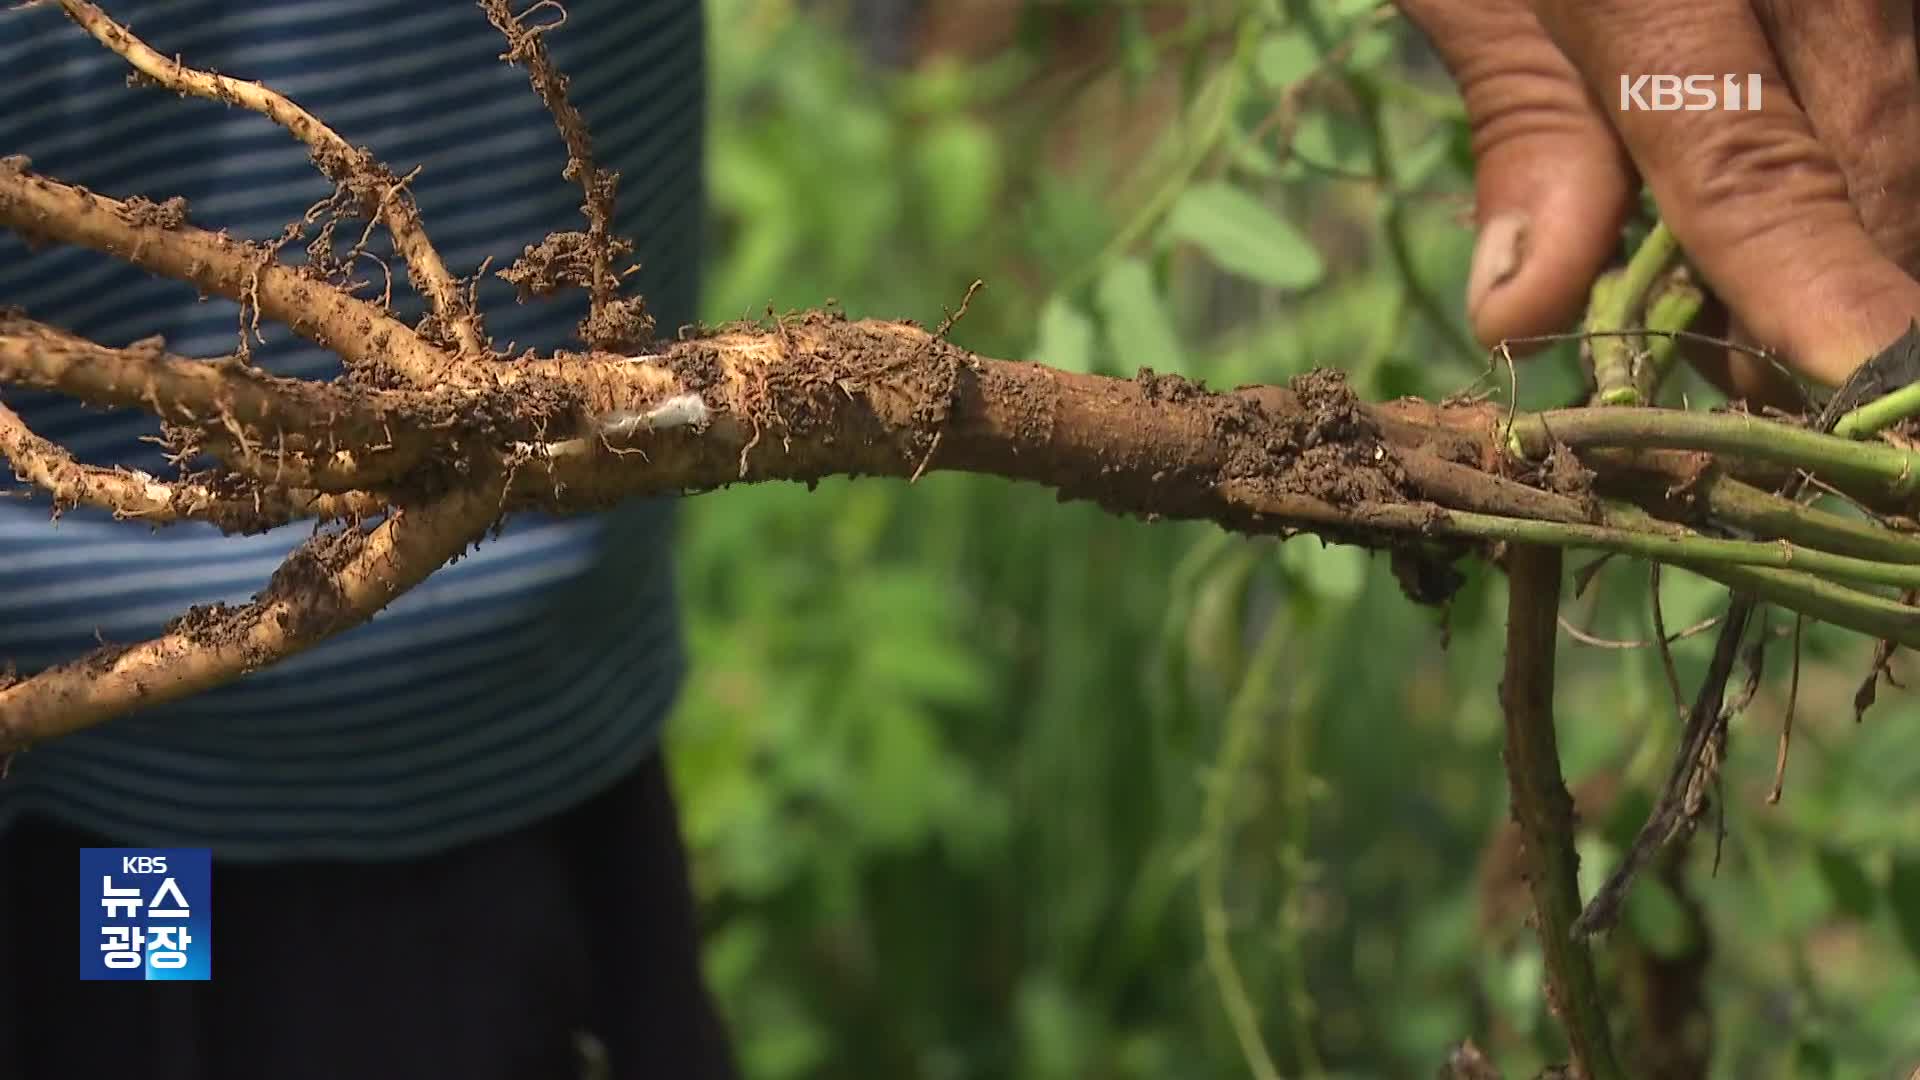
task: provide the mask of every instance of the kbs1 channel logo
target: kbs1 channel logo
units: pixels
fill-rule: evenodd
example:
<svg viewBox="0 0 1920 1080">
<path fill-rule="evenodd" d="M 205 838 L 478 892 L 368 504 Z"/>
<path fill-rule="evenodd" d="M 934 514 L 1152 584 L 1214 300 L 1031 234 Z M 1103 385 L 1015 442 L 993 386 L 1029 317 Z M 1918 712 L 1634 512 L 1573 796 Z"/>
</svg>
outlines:
<svg viewBox="0 0 1920 1080">
<path fill-rule="evenodd" d="M 1762 111 L 1763 87 L 1761 77 L 1758 73 L 1714 75 L 1632 74 L 1619 75 L 1619 111 Z"/>
<path fill-rule="evenodd" d="M 211 979 L 211 862 L 209 849 L 87 848 L 80 850 L 80 978 L 84 980 L 205 981 Z"/>
</svg>

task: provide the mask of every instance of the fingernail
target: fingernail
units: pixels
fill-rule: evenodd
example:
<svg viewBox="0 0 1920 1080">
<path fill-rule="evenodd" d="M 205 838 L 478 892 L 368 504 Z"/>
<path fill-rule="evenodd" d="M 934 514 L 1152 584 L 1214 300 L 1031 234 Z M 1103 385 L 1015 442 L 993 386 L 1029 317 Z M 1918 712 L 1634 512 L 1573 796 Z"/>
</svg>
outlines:
<svg viewBox="0 0 1920 1080">
<path fill-rule="evenodd" d="M 1529 219 L 1524 211 L 1510 210 L 1501 212 L 1488 220 L 1480 230 L 1472 258 L 1467 290 L 1467 307 L 1469 318 L 1474 317 L 1488 297 L 1517 274 L 1525 258 Z"/>
</svg>

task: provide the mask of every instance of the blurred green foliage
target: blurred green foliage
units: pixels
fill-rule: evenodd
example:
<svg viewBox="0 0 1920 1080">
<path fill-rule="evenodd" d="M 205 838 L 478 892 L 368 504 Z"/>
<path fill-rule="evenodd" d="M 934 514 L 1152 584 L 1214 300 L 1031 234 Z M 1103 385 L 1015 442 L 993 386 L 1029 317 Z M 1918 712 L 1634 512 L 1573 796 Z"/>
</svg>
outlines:
<svg viewBox="0 0 1920 1080">
<path fill-rule="evenodd" d="M 670 739 L 709 934 L 708 961 L 751 1078 L 1204 1078 L 1245 1076 L 1262 1053 L 1286 1076 L 1431 1076 L 1453 1042 L 1472 1035 L 1516 1078 L 1558 1058 L 1523 898 L 1481 863 L 1506 809 L 1497 700 L 1505 585 L 1481 564 L 1444 614 L 1407 601 L 1382 557 L 1309 539 L 1248 541 L 1203 526 L 1119 520 L 1032 487 L 933 472 L 911 487 L 891 480 L 757 488 L 689 500 L 680 561 L 695 671 Z M 780 0 L 712 0 L 714 257 L 706 296 L 712 321 L 838 302 L 852 314 L 939 321 L 977 277 L 987 283 L 953 337 L 982 353 L 1129 376 L 1142 364 L 1229 386 L 1340 366 L 1367 397 L 1507 390 L 1510 375 L 1472 347 L 1458 316 L 1472 181 L 1458 102 L 1410 29 L 1351 0 L 1192 5 L 1182 26 L 1155 30 L 1138 4 L 1047 4 L 1116 20 L 1106 74 L 1129 107 L 1166 112 L 1151 145 L 1090 145 L 1067 163 L 1048 151 L 1071 96 L 1027 91 L 1065 42 L 1040 19 L 987 61 L 878 70 L 845 19 Z M 1902 1077 L 1920 1053 L 1920 709 L 1895 690 L 1856 728 L 1849 703 L 1868 656 L 1865 644 L 1809 629 L 1786 799 L 1766 806 L 1789 665 L 1784 644 L 1733 738 L 1722 855 L 1703 830 L 1676 890 L 1644 883 L 1600 963 L 1617 981 L 1625 942 L 1674 957 L 1701 941 L 1686 904 L 1705 910 L 1715 1077 Z M 1570 779 L 1613 778 L 1620 799 L 1585 822 L 1583 874 L 1597 882 L 1629 840 L 1676 738 L 1667 686 L 1653 651 L 1590 648 L 1562 638 L 1559 724 Z M 1566 614 L 1596 635 L 1649 636 L 1646 568 L 1614 559 Z M 1524 405 L 1573 400 L 1582 380 L 1564 351 L 1523 365 L 1515 376 Z M 1717 590 L 1676 571 L 1666 574 L 1664 616 L 1677 629 L 1717 612 Z M 1683 680 L 1698 681 L 1711 634 L 1675 646 Z"/>
</svg>

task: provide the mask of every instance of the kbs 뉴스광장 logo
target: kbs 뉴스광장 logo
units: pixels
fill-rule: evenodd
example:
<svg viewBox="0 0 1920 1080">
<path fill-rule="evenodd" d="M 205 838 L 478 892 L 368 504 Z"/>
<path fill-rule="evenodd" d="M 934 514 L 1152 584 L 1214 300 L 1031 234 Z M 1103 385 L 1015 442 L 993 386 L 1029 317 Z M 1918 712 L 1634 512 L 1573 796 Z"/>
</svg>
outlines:
<svg viewBox="0 0 1920 1080">
<path fill-rule="evenodd" d="M 80 850 L 80 979 L 87 980 L 205 981 L 211 978 L 211 862 L 209 849 L 173 848 L 86 848 Z"/>
</svg>

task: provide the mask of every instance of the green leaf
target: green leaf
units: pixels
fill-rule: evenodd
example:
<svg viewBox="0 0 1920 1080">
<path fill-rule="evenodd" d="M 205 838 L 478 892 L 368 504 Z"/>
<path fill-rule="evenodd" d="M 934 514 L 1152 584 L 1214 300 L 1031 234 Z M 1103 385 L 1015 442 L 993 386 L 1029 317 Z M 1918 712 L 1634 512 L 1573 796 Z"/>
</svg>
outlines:
<svg viewBox="0 0 1920 1080">
<path fill-rule="evenodd" d="M 1309 536 L 1280 547 L 1282 565 L 1307 589 L 1321 598 L 1341 604 L 1351 603 L 1366 585 L 1371 567 L 1370 553 L 1360 548 L 1347 545 L 1331 545 Z"/>
<path fill-rule="evenodd" d="M 1493 987 L 1508 1016 L 1518 1021 L 1530 1032 L 1537 1020 L 1542 1002 L 1545 979 L 1545 963 L 1537 944 L 1530 943 L 1527 947 L 1515 950 L 1500 973 L 1501 982 Z"/>
<path fill-rule="evenodd" d="M 1625 789 L 1617 796 L 1605 819 L 1602 830 L 1609 842 L 1618 850 L 1629 850 L 1641 825 L 1653 810 L 1653 798 L 1645 788 L 1636 785 Z"/>
<path fill-rule="evenodd" d="M 1835 1066 L 1833 1052 L 1823 1041 L 1803 1040 L 1797 1044 L 1795 1053 L 1796 1065 L 1793 1075 L 1811 1080 L 1822 1080 L 1834 1076 Z"/>
<path fill-rule="evenodd" d="M 1119 226 L 1103 206 L 1100 190 L 1087 182 L 1043 171 L 1032 183 L 1032 195 L 1022 201 L 1018 211 L 1020 239 L 1024 242 L 1024 251 L 1047 276 L 1057 278 L 1069 274 L 1097 256 Z"/>
<path fill-rule="evenodd" d="M 1185 366 L 1183 351 L 1164 302 L 1145 263 L 1135 257 L 1117 263 L 1103 275 L 1096 289 L 1096 303 L 1105 322 L 1108 339 L 1123 367 L 1146 366 L 1163 373 L 1182 373 Z"/>
<path fill-rule="evenodd" d="M 1371 133 L 1357 118 L 1316 109 L 1303 115 L 1294 129 L 1291 145 L 1298 156 L 1315 165 L 1348 173 L 1367 174 L 1373 171 Z"/>
<path fill-rule="evenodd" d="M 943 775 L 951 767 L 930 717 L 915 710 L 900 707 L 886 722 L 876 723 L 864 732 L 866 756 L 855 793 L 862 827 L 877 845 L 890 850 L 902 850 L 921 842 L 932 826 L 934 789 L 927 778 Z"/>
<path fill-rule="evenodd" d="M 1817 865 L 1840 910 L 1854 917 L 1863 918 L 1870 916 L 1877 905 L 1879 891 L 1853 853 L 1823 847 L 1817 853 Z"/>
<path fill-rule="evenodd" d="M 1205 681 L 1214 692 L 1222 692 L 1241 681 L 1246 650 L 1243 634 L 1248 596 L 1248 582 L 1257 564 L 1256 550 L 1249 545 L 1228 558 L 1221 567 L 1201 582 L 1194 597 L 1186 634 L 1189 670 Z"/>
<path fill-rule="evenodd" d="M 1041 363 L 1064 370 L 1082 373 L 1093 372 L 1096 331 L 1092 321 L 1063 296 L 1054 296 L 1041 311 L 1034 359 Z"/>
<path fill-rule="evenodd" d="M 877 635 L 864 647 L 860 663 L 864 674 L 879 681 L 878 685 L 903 700 L 923 702 L 959 709 L 984 709 L 990 707 L 991 675 L 976 656 L 949 639 L 918 640 L 910 635 Z"/>
<path fill-rule="evenodd" d="M 1121 49 L 1124 68 L 1129 76 L 1136 81 L 1144 80 L 1153 74 L 1158 64 L 1158 51 L 1141 7 L 1130 6 L 1124 9 L 1120 17 Z"/>
<path fill-rule="evenodd" d="M 917 147 L 916 165 L 930 206 L 928 222 L 938 243 L 949 246 L 979 235 L 987 224 L 993 198 L 999 187 L 1000 163 L 999 144 L 981 123 L 965 119 L 950 119 L 928 131 Z"/>
<path fill-rule="evenodd" d="M 1325 12 L 1323 17 L 1337 24 L 1344 24 L 1373 16 L 1379 0 L 1323 0 L 1318 6 Z"/>
<path fill-rule="evenodd" d="M 1235 168 L 1251 176 L 1263 179 L 1271 179 L 1281 175 L 1281 163 L 1274 153 L 1265 146 L 1247 138 L 1242 138 L 1234 144 L 1231 150 L 1232 163 Z"/>
<path fill-rule="evenodd" d="M 1375 68 L 1392 59 L 1396 51 L 1397 42 L 1390 30 L 1376 29 L 1361 36 L 1347 55 L 1345 66 L 1348 70 L 1358 72 Z"/>
<path fill-rule="evenodd" d="M 1443 130 L 1434 134 L 1408 153 L 1398 163 L 1399 183 L 1405 188 L 1417 188 L 1423 185 L 1443 166 L 1450 162 L 1451 133 Z"/>
<path fill-rule="evenodd" d="M 1604 883 L 1610 868 L 1618 864 L 1623 849 L 1616 848 L 1601 833 L 1583 831 L 1576 836 L 1575 843 L 1578 862 L 1576 874 L 1579 894 L 1583 896 L 1592 896 Z M 1635 892 L 1641 888 L 1641 884 L 1636 881 Z M 1580 727 L 1574 726 L 1572 731 L 1578 731 Z"/>
<path fill-rule="evenodd" d="M 1098 1016 L 1090 1015 L 1086 1003 L 1044 971 L 1028 975 L 1015 993 L 1013 1014 L 1022 1075 L 1045 1077 L 1079 1076 L 1089 1073 L 1089 1060 L 1099 1049 Z"/>
<path fill-rule="evenodd" d="M 1199 185 L 1182 194 L 1172 211 L 1168 225 L 1171 236 L 1200 246 L 1221 268 L 1275 288 L 1304 289 L 1318 282 L 1325 273 L 1324 263 L 1312 245 L 1294 227 L 1253 196 L 1222 182 Z"/>
<path fill-rule="evenodd" d="M 1262 41 L 1256 53 L 1255 68 L 1265 86 L 1272 91 L 1283 91 L 1312 73 L 1320 62 L 1320 54 L 1315 45 L 1302 30 L 1288 30 L 1271 35 Z"/>
<path fill-rule="evenodd" d="M 1671 959 L 1681 954 L 1692 944 L 1693 936 L 1686 910 L 1666 883 L 1654 877 L 1644 875 L 1628 894 L 1623 907 L 1623 917 L 1634 933 L 1657 956 Z"/>
<path fill-rule="evenodd" d="M 1920 857 L 1904 855 L 1894 859 L 1888 892 L 1897 927 L 1908 951 L 1916 960 L 1920 962 Z"/>
</svg>

